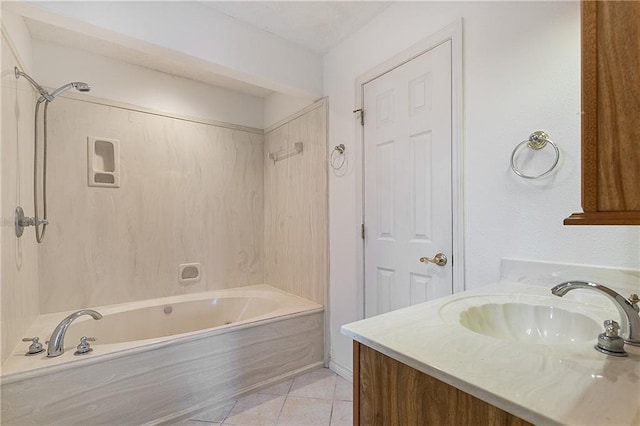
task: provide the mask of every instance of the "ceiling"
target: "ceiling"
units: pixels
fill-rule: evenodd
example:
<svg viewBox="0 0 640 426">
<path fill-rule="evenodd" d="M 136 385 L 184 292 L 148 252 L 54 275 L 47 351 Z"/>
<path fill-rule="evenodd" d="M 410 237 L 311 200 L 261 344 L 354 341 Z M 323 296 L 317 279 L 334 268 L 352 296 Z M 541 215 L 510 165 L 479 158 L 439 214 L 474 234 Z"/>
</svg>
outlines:
<svg viewBox="0 0 640 426">
<path fill-rule="evenodd" d="M 281 38 L 319 54 L 326 53 L 332 48 L 367 24 L 372 18 L 390 5 L 391 1 L 202 1 L 205 5 L 231 17 L 273 34 Z"/>
</svg>

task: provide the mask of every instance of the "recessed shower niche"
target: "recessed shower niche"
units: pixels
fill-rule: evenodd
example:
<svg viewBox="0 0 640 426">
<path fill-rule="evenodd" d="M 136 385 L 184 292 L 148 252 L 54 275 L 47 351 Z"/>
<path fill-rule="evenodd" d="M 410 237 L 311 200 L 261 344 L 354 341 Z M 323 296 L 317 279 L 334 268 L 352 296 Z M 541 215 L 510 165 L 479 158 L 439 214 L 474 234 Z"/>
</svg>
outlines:
<svg viewBox="0 0 640 426">
<path fill-rule="evenodd" d="M 88 136 L 88 185 L 98 187 L 119 187 L 119 177 L 120 173 L 119 160 L 119 140 L 94 137 Z"/>
</svg>

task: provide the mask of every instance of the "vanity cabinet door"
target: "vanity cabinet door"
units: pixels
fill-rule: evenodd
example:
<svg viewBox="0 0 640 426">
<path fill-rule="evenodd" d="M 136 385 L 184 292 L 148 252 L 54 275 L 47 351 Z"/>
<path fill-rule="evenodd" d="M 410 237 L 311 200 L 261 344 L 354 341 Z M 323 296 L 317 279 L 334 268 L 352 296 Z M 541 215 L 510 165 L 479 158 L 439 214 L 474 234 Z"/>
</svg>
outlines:
<svg viewBox="0 0 640 426">
<path fill-rule="evenodd" d="M 526 421 L 428 375 L 414 369 L 367 346 L 354 341 L 354 415 L 353 422 L 354 426 L 448 426 L 471 425 L 509 426 L 533 426 Z"/>
<path fill-rule="evenodd" d="M 568 225 L 580 224 L 599 225 L 640 225 L 640 1 L 582 1 L 582 206 L 585 213 L 575 213 L 563 222 Z"/>
</svg>

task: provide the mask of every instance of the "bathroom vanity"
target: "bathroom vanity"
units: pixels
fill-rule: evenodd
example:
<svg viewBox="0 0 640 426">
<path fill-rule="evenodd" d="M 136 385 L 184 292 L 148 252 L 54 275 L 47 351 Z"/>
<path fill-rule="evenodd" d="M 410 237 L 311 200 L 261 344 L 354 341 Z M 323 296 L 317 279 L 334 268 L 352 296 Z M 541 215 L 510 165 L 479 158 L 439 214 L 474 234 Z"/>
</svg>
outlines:
<svg viewBox="0 0 640 426">
<path fill-rule="evenodd" d="M 593 292 L 576 291 L 561 298 L 551 295 L 549 287 L 502 281 L 485 287 L 387 313 L 343 326 L 342 332 L 354 340 L 354 425 L 387 424 L 492 424 L 515 425 L 536 424 L 627 425 L 640 423 L 640 347 L 624 345 L 629 357 L 610 357 L 593 349 L 604 319 L 619 319 L 619 313 L 609 300 Z"/>
</svg>

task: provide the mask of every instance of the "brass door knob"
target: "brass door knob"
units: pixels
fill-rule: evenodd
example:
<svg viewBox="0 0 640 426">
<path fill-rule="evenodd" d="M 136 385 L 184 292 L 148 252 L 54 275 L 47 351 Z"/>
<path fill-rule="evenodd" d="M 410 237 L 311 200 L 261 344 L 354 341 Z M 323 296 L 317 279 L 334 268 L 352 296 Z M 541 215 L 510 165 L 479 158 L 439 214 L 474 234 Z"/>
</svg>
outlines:
<svg viewBox="0 0 640 426">
<path fill-rule="evenodd" d="M 443 253 L 439 253 L 435 255 L 433 259 L 426 257 L 422 257 L 418 260 L 422 263 L 431 263 L 435 264 L 439 266 L 445 266 L 447 263 L 447 257 Z"/>
</svg>

